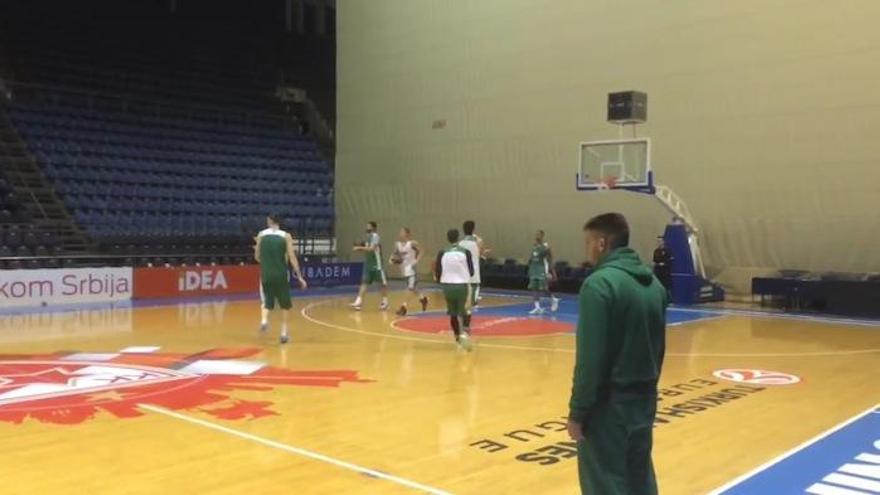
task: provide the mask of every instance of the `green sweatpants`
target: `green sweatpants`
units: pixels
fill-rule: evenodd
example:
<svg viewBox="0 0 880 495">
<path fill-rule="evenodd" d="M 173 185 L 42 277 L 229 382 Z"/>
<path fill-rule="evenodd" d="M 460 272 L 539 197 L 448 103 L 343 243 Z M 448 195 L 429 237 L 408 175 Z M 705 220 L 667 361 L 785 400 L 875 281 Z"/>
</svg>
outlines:
<svg viewBox="0 0 880 495">
<path fill-rule="evenodd" d="M 656 495 L 658 491 L 651 457 L 652 445 L 653 423 L 656 411 L 656 396 L 632 396 L 625 399 L 601 404 L 592 409 L 584 425 L 585 440 L 578 444 L 578 466 L 581 491 L 583 495 Z"/>
<path fill-rule="evenodd" d="M 441 284 L 443 291 L 447 307 L 447 314 L 451 316 L 466 316 L 467 312 L 466 310 L 469 296 L 469 289 L 468 284 Z"/>
</svg>

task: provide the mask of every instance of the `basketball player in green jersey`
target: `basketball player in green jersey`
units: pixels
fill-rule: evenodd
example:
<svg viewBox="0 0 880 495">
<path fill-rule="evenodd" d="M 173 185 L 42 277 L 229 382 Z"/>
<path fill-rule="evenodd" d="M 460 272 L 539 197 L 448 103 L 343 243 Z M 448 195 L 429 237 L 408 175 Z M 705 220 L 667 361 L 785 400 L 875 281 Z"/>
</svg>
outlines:
<svg viewBox="0 0 880 495">
<path fill-rule="evenodd" d="M 549 243 L 544 241 L 545 234 L 543 230 L 538 230 L 535 235 L 535 243 L 532 248 L 528 265 L 528 274 L 529 280 L 528 289 L 533 292 L 534 304 L 534 308 L 528 313 L 534 315 L 543 314 L 544 310 L 541 306 L 541 297 L 542 293 L 551 300 L 551 311 L 555 312 L 558 308 L 559 300 L 551 294 L 549 287 L 549 283 L 555 276 L 552 266 L 552 252 Z"/>
<path fill-rule="evenodd" d="M 475 310 L 480 300 L 481 273 L 480 272 L 480 260 L 486 256 L 490 251 L 485 245 L 483 241 L 475 232 L 475 222 L 472 220 L 468 220 L 463 223 L 464 238 L 457 244 L 470 252 L 474 266 L 474 273 L 471 278 L 470 282 L 471 290 L 471 311 Z"/>
<path fill-rule="evenodd" d="M 357 245 L 352 249 L 357 252 L 363 252 L 365 256 L 364 259 L 362 280 L 356 300 L 349 306 L 356 310 L 361 310 L 363 298 L 367 290 L 368 286 L 375 282 L 380 284 L 382 298 L 379 309 L 383 311 L 388 309 L 389 305 L 387 291 L 388 293 L 387 279 L 383 268 L 380 239 L 377 229 L 377 223 L 372 221 L 367 223 L 367 241 L 362 245 Z"/>
<path fill-rule="evenodd" d="M 281 219 L 279 215 L 272 214 L 267 217 L 267 228 L 259 233 L 256 239 L 255 258 L 260 265 L 261 273 L 261 284 L 262 316 L 260 330 L 265 333 L 268 329 L 268 320 L 269 312 L 275 308 L 276 302 L 282 311 L 283 318 L 280 341 L 283 345 L 289 341 L 288 330 L 289 311 L 292 306 L 290 292 L 288 265 L 292 268 L 301 288 L 307 288 L 307 284 L 302 275 L 296 253 L 293 246 L 293 239 L 291 235 L 280 228 Z"/>
</svg>

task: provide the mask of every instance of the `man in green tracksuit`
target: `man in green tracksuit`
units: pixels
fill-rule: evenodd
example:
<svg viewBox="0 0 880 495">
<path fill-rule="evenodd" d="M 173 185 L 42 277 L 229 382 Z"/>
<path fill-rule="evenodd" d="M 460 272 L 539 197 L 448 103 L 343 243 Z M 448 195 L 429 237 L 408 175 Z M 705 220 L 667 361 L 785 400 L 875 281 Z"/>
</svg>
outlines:
<svg viewBox="0 0 880 495">
<path fill-rule="evenodd" d="M 581 492 L 592 495 L 648 495 L 657 493 L 657 484 L 651 459 L 653 423 L 656 411 L 657 387 L 665 350 L 665 310 L 668 302 L 666 290 L 653 274 L 651 268 L 643 264 L 635 251 L 628 247 L 629 227 L 621 214 L 609 213 L 592 218 L 584 227 L 588 260 L 596 267 L 580 288 L 576 356 L 568 426 L 569 435 L 578 442 L 578 461 Z"/>
<path fill-rule="evenodd" d="M 558 298 L 554 297 L 550 289 L 550 281 L 556 278 L 555 272 L 552 267 L 553 258 L 551 249 L 549 243 L 545 242 L 545 234 L 543 230 L 538 230 L 535 235 L 535 243 L 532 248 L 528 263 L 528 279 L 529 277 L 528 289 L 532 292 L 533 296 L 534 308 L 528 313 L 532 315 L 539 315 L 544 313 L 544 309 L 541 306 L 541 298 L 542 292 L 549 299 L 551 304 L 550 308 L 552 312 L 556 312 L 558 308 L 559 302 Z"/>
</svg>

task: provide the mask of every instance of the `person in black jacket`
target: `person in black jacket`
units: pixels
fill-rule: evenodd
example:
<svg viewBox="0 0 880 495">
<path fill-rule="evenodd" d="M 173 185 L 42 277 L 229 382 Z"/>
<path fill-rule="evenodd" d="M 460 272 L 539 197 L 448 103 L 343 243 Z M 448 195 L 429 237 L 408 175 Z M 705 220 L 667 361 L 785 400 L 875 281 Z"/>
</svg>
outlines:
<svg viewBox="0 0 880 495">
<path fill-rule="evenodd" d="M 666 248 L 664 240 L 661 235 L 658 239 L 658 243 L 653 255 L 654 268 L 653 268 L 655 276 L 658 278 L 667 291 L 672 291 L 672 262 L 673 258 L 671 254 Z"/>
</svg>

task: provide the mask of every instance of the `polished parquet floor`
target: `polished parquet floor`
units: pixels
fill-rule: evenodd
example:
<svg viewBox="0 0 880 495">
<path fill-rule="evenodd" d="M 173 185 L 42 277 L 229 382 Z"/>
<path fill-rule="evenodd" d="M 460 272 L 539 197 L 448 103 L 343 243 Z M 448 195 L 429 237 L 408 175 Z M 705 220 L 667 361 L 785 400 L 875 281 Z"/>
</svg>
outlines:
<svg viewBox="0 0 880 495">
<path fill-rule="evenodd" d="M 573 361 L 574 300 L 566 299 L 557 315 L 528 318 L 529 301 L 511 294 L 487 295 L 476 322 L 474 351 L 458 352 L 444 328 L 439 305 L 433 301 L 428 313 L 405 319 L 377 310 L 374 294 L 361 313 L 348 310 L 349 294 L 316 291 L 297 299 L 291 316 L 292 342 L 284 347 L 277 343 L 277 317 L 268 336 L 257 333 L 259 310 L 256 300 L 219 300 L 146 306 L 58 308 L 0 314 L 0 474 L 3 494 L 401 494 L 414 493 L 497 494 L 576 494 L 576 459 L 563 429 Z M 801 318 L 736 311 L 672 309 L 655 444 L 655 459 L 662 494 L 707 493 L 879 402 L 880 324 L 848 320 Z M 404 293 L 394 292 L 391 302 L 400 303 Z"/>
</svg>

